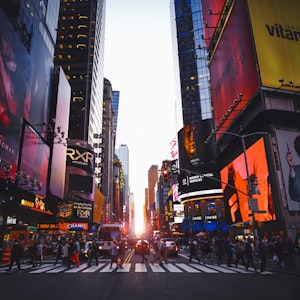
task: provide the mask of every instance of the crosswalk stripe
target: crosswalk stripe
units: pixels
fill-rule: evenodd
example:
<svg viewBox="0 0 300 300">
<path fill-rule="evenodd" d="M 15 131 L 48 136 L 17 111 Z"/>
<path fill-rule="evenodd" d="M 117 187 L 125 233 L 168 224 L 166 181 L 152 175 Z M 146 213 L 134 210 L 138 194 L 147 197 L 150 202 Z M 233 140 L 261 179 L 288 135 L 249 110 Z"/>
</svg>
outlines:
<svg viewBox="0 0 300 300">
<path fill-rule="evenodd" d="M 197 264 L 189 264 L 192 266 L 197 269 L 198 269 L 203 272 L 208 273 L 220 273 L 216 270 L 211 268 L 208 268 L 208 267 Z"/>
<path fill-rule="evenodd" d="M 88 267 L 88 264 L 81 264 L 80 266 L 76 268 L 72 268 L 65 271 L 65 273 L 77 273 L 83 270 Z"/>
<path fill-rule="evenodd" d="M 178 263 L 175 265 L 186 271 L 190 273 L 200 273 L 200 271 L 190 266 L 183 263 Z"/>
<path fill-rule="evenodd" d="M 43 266 L 33 270 L 34 271 L 28 272 L 31 273 L 42 273 L 52 269 L 56 267 L 55 265 L 45 264 L 47 265 L 43 265 Z M 22 265 L 21 269 L 23 267 Z"/>
<path fill-rule="evenodd" d="M 228 268 L 224 267 L 222 267 L 222 265 L 220 266 L 214 266 L 214 269 L 223 273 L 236 273 L 236 272 Z"/>
<path fill-rule="evenodd" d="M 165 272 L 165 271 L 159 264 L 155 263 L 153 264 L 149 264 L 149 265 L 153 272 Z"/>
<path fill-rule="evenodd" d="M 103 263 L 100 263 L 97 265 L 93 265 L 87 268 L 82 271 L 84 273 L 90 273 L 95 272 L 107 264 Z"/>
<path fill-rule="evenodd" d="M 130 271 L 131 263 L 125 263 L 121 266 L 124 268 L 118 268 L 117 271 L 119 273 L 129 272 Z"/>
<path fill-rule="evenodd" d="M 147 272 L 147 269 L 145 264 L 141 263 L 136 263 L 135 266 L 135 272 Z"/>
<path fill-rule="evenodd" d="M 105 261 L 95 265 L 88 266 L 88 263 L 82 263 L 78 268 L 67 268 L 67 266 L 60 264 L 54 264 L 46 263 L 41 266 L 33 268 L 31 264 L 21 264 L 21 270 L 26 271 L 31 274 L 52 273 L 93 273 L 97 272 L 102 273 L 128 273 L 131 271 L 138 273 L 144 273 L 148 272 L 159 273 L 163 273 L 167 272 L 174 273 L 180 273 L 184 272 L 193 273 L 219 273 L 232 274 L 236 273 L 247 274 L 253 274 L 255 269 L 251 268 L 247 272 L 244 266 L 241 265 L 229 267 L 225 264 L 217 265 L 213 265 L 209 264 L 205 265 L 193 262 L 188 264 L 186 263 L 166 263 L 161 266 L 157 263 L 124 263 L 122 268 L 118 268 L 115 262 L 110 269 L 110 261 Z M 6 272 L 7 267 L 5 267 L 0 268 L 0 273 Z M 17 271 L 17 267 L 13 265 L 12 271 Z M 266 272 L 263 274 L 273 274 L 270 272 Z"/>
<path fill-rule="evenodd" d="M 173 273 L 177 272 L 180 273 L 184 271 L 180 269 L 175 266 L 176 265 L 171 264 L 167 263 L 169 264 L 165 264 L 164 267 L 166 268 L 171 272 L 175 272 Z"/>
</svg>

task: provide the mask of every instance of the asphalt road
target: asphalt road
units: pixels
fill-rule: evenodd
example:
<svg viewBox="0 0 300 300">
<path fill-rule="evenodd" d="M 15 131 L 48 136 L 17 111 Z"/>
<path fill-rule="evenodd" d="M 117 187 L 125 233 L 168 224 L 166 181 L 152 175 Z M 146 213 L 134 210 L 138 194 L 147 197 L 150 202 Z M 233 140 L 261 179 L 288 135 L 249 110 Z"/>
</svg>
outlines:
<svg viewBox="0 0 300 300">
<path fill-rule="evenodd" d="M 193 262 L 192 266 L 188 264 L 188 253 L 182 250 L 179 257 L 170 257 L 167 265 L 160 267 L 154 264 L 141 264 L 141 256 L 135 254 L 131 255 L 122 270 L 109 268 L 110 262 L 108 258 L 100 258 L 100 267 L 94 271 L 83 264 L 81 268 L 68 270 L 54 265 L 51 259 L 44 260 L 42 268 L 33 269 L 28 265 L 22 265 L 22 272 L 6 272 L 4 267 L 0 267 L 0 300 L 17 300 L 21 299 L 40 300 L 60 299 L 81 300 L 85 299 L 90 300 L 142 300 L 155 299 L 159 300 L 168 299 L 176 300 L 197 299 L 206 300 L 235 299 L 252 300 L 257 299 L 288 300 L 297 299 L 300 293 L 300 278 L 293 273 L 275 272 L 269 272 L 264 275 L 258 274 L 251 270 L 247 273 L 241 265 L 237 270 L 225 266 L 204 265 Z M 90 267 L 96 269 L 96 266 Z M 53 271 L 58 269 L 62 271 Z"/>
</svg>

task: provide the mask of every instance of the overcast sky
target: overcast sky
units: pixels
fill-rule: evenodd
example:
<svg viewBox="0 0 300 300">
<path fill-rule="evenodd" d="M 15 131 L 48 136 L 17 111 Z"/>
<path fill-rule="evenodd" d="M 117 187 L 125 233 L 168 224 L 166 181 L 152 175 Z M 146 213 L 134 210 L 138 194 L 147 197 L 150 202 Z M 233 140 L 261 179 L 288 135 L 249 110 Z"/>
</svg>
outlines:
<svg viewBox="0 0 300 300">
<path fill-rule="evenodd" d="M 170 153 L 170 142 L 176 137 L 173 63 L 169 6 L 169 0 L 106 0 L 106 28 L 104 66 L 104 76 L 111 82 L 113 90 L 119 90 L 120 92 L 116 148 L 121 144 L 126 144 L 129 149 L 129 184 L 137 205 L 144 202 L 144 191 L 148 184 L 148 169 L 153 165 L 161 166 L 162 160 L 171 158 Z"/>
</svg>

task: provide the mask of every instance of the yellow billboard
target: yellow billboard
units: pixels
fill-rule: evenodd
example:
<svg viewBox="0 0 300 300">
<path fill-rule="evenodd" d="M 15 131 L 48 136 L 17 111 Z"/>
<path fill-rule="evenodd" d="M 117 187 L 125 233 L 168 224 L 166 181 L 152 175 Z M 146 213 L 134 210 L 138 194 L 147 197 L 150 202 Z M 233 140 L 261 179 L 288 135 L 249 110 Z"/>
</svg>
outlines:
<svg viewBox="0 0 300 300">
<path fill-rule="evenodd" d="M 93 222 L 96 223 L 100 224 L 101 223 L 102 215 L 104 204 L 105 197 L 104 196 L 98 189 L 99 188 L 95 188 L 94 201 L 93 219 Z"/>
<path fill-rule="evenodd" d="M 277 88 L 283 84 L 282 88 L 292 90 L 299 90 L 300 82 L 300 20 L 299 16 L 300 8 L 300 1 L 290 0 L 265 0 L 261 1 L 253 0 L 248 0 L 248 3 L 256 50 L 262 86 Z"/>
</svg>

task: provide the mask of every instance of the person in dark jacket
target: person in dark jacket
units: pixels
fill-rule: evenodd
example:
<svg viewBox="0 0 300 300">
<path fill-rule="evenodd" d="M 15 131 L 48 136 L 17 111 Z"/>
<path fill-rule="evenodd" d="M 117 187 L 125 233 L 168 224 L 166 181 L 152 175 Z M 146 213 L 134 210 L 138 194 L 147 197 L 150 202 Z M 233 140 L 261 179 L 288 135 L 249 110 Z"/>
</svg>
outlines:
<svg viewBox="0 0 300 300">
<path fill-rule="evenodd" d="M 10 263 L 9 267 L 7 271 L 10 271 L 15 261 L 18 268 L 18 272 L 21 272 L 20 261 L 21 255 L 22 257 L 23 248 L 19 244 L 17 240 L 15 240 L 13 244 L 12 250 L 11 252 Z"/>
</svg>

